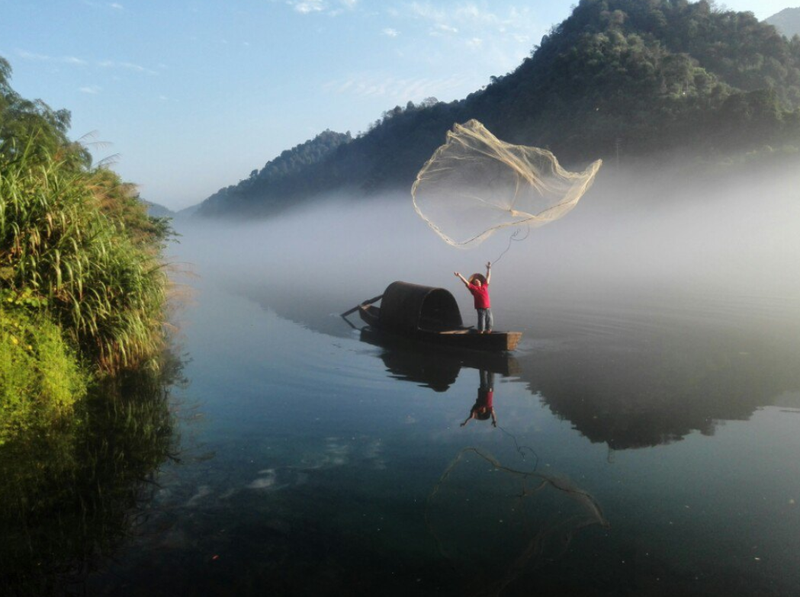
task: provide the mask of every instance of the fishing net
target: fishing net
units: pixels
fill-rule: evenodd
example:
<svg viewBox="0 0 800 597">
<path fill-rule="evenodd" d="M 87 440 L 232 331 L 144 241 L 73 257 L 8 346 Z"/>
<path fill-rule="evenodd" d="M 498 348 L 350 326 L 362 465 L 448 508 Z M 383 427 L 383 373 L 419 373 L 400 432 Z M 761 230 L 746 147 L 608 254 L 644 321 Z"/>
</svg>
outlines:
<svg viewBox="0 0 800 597">
<path fill-rule="evenodd" d="M 526 472 L 505 466 L 476 447 L 462 449 L 446 470 L 430 494 L 426 509 L 426 522 L 441 554 L 457 567 L 468 572 L 471 584 L 481 587 L 480 594 L 498 595 L 514 580 L 565 553 L 574 535 L 583 528 L 593 525 L 609 526 L 598 504 L 591 495 L 564 479 L 534 471 Z"/>
<path fill-rule="evenodd" d="M 561 167 L 553 154 L 545 149 L 509 144 L 497 139 L 479 122 L 473 119 L 462 125 L 457 124 L 447 135 L 446 143 L 437 149 L 418 174 L 412 189 L 413 203 L 416 211 L 441 238 L 450 245 L 461 248 L 476 246 L 499 229 L 524 225 L 538 227 L 563 217 L 574 207 L 590 187 L 602 163 L 599 159 L 581 173 L 569 172 Z"/>
</svg>

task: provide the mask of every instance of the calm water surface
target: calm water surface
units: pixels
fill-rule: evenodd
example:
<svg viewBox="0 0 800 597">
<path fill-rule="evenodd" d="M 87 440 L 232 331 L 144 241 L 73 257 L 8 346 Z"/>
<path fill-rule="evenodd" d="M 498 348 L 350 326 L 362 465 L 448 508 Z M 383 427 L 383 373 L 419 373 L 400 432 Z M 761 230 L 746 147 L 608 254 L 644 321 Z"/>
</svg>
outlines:
<svg viewBox="0 0 800 597">
<path fill-rule="evenodd" d="M 344 253 L 333 258 L 363 266 L 338 269 L 305 254 L 291 279 L 281 274 L 282 255 L 263 254 L 264 270 L 237 275 L 223 260 L 192 258 L 203 235 L 184 237 L 180 257 L 196 262 L 193 301 L 181 314 L 181 349 L 188 386 L 172 390 L 170 406 L 177 431 L 173 456 L 158 467 L 141 499 L 124 501 L 131 514 L 117 525 L 115 541 L 91 540 L 85 565 L 64 573 L 61 592 L 94 595 L 740 595 L 795 595 L 800 582 L 800 323 L 797 302 L 783 293 L 677 291 L 646 284 L 625 288 L 612 284 L 590 285 L 579 275 L 568 285 L 550 284 L 515 270 L 513 258 L 496 266 L 493 296 L 497 326 L 524 332 L 521 348 L 510 357 L 464 355 L 392 342 L 347 325 L 337 314 L 382 291 L 391 280 L 383 258 Z M 457 295 L 466 320 L 473 318 L 468 299 L 445 262 L 415 277 L 414 254 L 398 277 L 447 287 Z M 491 383 L 496 420 L 467 420 L 483 384 Z"/>
<path fill-rule="evenodd" d="M 101 595 L 557 595 L 795 595 L 800 582 L 800 361 L 796 305 L 788 299 L 759 296 L 710 296 L 660 291 L 572 293 L 568 301 L 557 291 L 513 296 L 513 284 L 496 282 L 495 315 L 499 325 L 524 331 L 521 349 L 510 358 L 455 355 L 418 346 L 396 345 L 346 325 L 336 314 L 383 290 L 363 281 L 293 288 L 255 276 L 245 281 L 199 264 L 194 303 L 182 313 L 187 389 L 174 392 L 174 407 L 180 426 L 180 460 L 160 467 L 157 490 L 144 506 L 131 538 L 84 583 L 83 591 Z M 492 380 L 497 426 L 475 419 L 462 426 L 478 396 L 482 378 Z M 457 293 L 466 319 L 473 317 L 466 298 Z M 460 292 L 448 277 L 441 284 Z"/>
</svg>

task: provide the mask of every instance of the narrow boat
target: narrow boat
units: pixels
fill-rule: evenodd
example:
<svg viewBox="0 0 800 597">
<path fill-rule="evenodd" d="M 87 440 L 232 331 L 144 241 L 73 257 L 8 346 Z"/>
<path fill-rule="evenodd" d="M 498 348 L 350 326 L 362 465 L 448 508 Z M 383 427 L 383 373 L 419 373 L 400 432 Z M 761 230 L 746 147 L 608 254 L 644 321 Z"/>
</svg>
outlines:
<svg viewBox="0 0 800 597">
<path fill-rule="evenodd" d="M 365 301 L 342 315 L 346 316 L 357 311 L 363 321 L 376 330 L 417 340 L 462 349 L 498 352 L 511 351 L 516 348 L 522 336 L 521 332 L 501 332 L 481 333 L 472 327 L 464 326 L 457 302 L 453 295 L 445 289 L 425 286 L 398 281 L 390 284 L 382 295 Z M 380 300 L 380 307 L 373 305 Z"/>
</svg>

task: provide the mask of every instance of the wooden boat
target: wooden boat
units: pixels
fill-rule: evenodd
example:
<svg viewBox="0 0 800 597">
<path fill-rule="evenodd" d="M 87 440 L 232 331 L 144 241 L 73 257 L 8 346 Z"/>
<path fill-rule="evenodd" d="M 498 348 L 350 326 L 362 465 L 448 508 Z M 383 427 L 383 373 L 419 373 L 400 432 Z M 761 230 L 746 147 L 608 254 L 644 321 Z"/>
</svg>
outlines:
<svg viewBox="0 0 800 597">
<path fill-rule="evenodd" d="M 450 292 L 444 289 L 413 284 L 398 281 L 390 284 L 382 295 L 363 302 L 342 315 L 346 317 L 357 310 L 362 320 L 376 330 L 430 343 L 462 349 L 498 352 L 511 351 L 516 348 L 522 336 L 521 332 L 507 332 L 495 331 L 483 334 L 471 327 L 464 326 L 456 300 Z M 381 301 L 380 308 L 372 304 Z"/>
</svg>

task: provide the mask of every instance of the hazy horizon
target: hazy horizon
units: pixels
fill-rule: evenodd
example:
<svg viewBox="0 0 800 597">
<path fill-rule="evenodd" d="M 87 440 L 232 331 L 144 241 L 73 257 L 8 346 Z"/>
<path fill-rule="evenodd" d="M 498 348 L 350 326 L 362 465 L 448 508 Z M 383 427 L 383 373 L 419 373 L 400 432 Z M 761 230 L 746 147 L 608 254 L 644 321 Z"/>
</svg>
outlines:
<svg viewBox="0 0 800 597">
<path fill-rule="evenodd" d="M 315 301 L 315 309 L 328 300 L 328 313 L 337 313 L 380 293 L 391 281 L 400 280 L 447 288 L 458 297 L 466 317 L 470 317 L 469 300 L 452 271 L 479 272 L 487 261 L 494 261 L 493 295 L 499 306 L 525 295 L 575 296 L 603 292 L 609 294 L 669 292 L 679 297 L 745 296 L 767 302 L 800 298 L 800 279 L 793 264 L 800 260 L 800 243 L 796 242 L 800 205 L 793 196 L 800 177 L 792 162 L 762 171 L 755 178 L 740 169 L 732 169 L 727 177 L 674 180 L 676 170 L 651 168 L 628 170 L 602 169 L 595 184 L 566 217 L 530 232 L 524 241 L 511 242 L 515 228 L 505 228 L 474 249 L 456 249 L 446 244 L 415 214 L 410 196 L 403 193 L 359 201 L 333 196 L 268 220 L 236 223 L 214 219 L 179 220 L 177 230 L 185 235 L 180 253 L 191 255 L 209 271 L 218 271 L 222 280 L 246 280 L 246 286 L 268 288 L 273 284 L 292 289 L 300 311 L 303 301 Z"/>
</svg>

